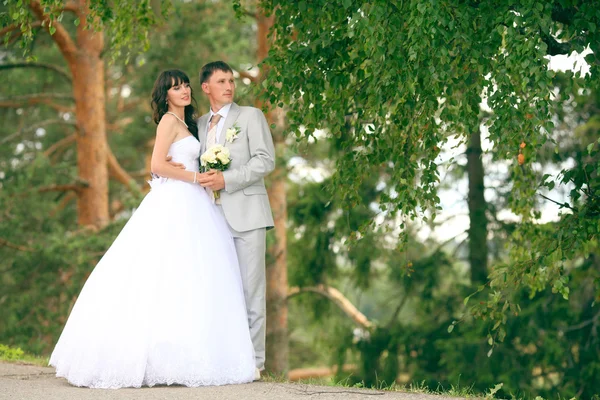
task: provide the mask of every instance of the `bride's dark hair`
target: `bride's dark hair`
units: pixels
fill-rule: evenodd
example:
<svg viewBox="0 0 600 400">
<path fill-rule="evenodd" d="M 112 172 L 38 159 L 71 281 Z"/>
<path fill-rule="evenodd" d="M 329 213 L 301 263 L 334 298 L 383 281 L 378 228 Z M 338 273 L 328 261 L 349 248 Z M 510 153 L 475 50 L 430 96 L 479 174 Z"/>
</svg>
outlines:
<svg viewBox="0 0 600 400">
<path fill-rule="evenodd" d="M 160 73 L 154 84 L 151 97 L 152 97 L 151 105 L 153 112 L 153 120 L 157 125 L 163 116 L 168 111 L 167 96 L 168 90 L 173 87 L 185 83 L 190 84 L 189 77 L 182 71 L 175 68 L 170 70 L 166 70 Z M 185 114 L 185 122 L 188 126 L 188 129 L 197 140 L 198 138 L 198 129 L 196 119 L 196 101 L 193 95 L 193 89 L 191 92 L 191 101 L 190 105 L 186 106 L 184 110 Z"/>
</svg>

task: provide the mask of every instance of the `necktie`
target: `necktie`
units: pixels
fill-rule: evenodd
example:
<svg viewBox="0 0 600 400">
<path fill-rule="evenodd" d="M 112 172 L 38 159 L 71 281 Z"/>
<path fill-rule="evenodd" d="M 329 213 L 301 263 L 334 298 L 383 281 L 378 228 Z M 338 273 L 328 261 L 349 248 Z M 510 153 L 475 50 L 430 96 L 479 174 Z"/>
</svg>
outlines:
<svg viewBox="0 0 600 400">
<path fill-rule="evenodd" d="M 216 143 L 216 137 L 217 127 L 218 123 L 221 118 L 221 114 L 214 114 L 211 118 L 208 132 L 207 137 L 207 144 L 206 148 L 209 149 L 215 145 Z"/>
</svg>

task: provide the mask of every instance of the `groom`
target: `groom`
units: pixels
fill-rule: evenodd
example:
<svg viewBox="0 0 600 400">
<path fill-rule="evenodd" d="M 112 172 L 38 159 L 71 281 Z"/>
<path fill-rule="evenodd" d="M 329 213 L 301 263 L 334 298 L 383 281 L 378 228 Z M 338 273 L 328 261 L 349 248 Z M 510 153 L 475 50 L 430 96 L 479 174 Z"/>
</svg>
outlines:
<svg viewBox="0 0 600 400">
<path fill-rule="evenodd" d="M 260 371 L 264 369 L 265 355 L 266 311 L 266 279 L 265 270 L 266 230 L 272 228 L 274 224 L 268 197 L 263 178 L 275 168 L 275 152 L 271 134 L 265 117 L 259 109 L 253 107 L 239 106 L 233 102 L 235 91 L 233 72 L 229 65 L 221 61 L 216 61 L 205 65 L 200 72 L 200 78 L 202 89 L 207 96 L 211 106 L 210 111 L 198 119 L 198 134 L 201 145 L 201 154 L 214 144 L 221 144 L 230 150 L 231 166 L 223 172 L 213 170 L 199 175 L 198 181 L 203 186 L 215 192 L 220 190 L 220 197 L 215 199 L 215 203 L 227 221 L 234 239 L 243 284 L 250 331 L 256 358 L 255 380 L 260 378 Z"/>
</svg>

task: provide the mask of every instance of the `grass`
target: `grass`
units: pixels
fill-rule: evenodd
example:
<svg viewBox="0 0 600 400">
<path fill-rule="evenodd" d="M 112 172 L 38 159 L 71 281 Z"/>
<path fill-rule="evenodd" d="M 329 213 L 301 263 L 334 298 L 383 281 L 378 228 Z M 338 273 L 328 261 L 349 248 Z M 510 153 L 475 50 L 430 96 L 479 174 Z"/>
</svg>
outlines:
<svg viewBox="0 0 600 400">
<path fill-rule="evenodd" d="M 377 384 L 373 389 L 388 391 L 436 395 L 441 396 L 469 398 L 478 398 L 493 399 L 493 389 L 489 394 L 476 393 L 472 386 L 462 387 L 458 383 L 456 386 L 452 385 L 447 389 L 440 385 L 434 389 L 430 388 L 423 382 L 416 382 L 408 384 L 398 384 L 396 383 L 388 384 L 382 381 Z M 355 384 L 354 387 L 362 387 L 362 384 Z"/>
<path fill-rule="evenodd" d="M 394 383 L 386 387 L 381 387 L 380 390 L 387 390 L 414 393 L 456 397 L 471 398 L 494 398 L 492 397 L 488 397 L 484 394 L 475 392 L 472 386 L 466 387 L 462 387 L 459 385 L 450 385 L 450 388 L 445 388 L 440 385 L 434 389 L 429 388 L 424 382 L 419 383 L 413 383 L 406 385 L 399 385 Z"/>
<path fill-rule="evenodd" d="M 26 364 L 31 364 L 41 366 L 48 366 L 49 357 L 44 357 L 32 355 L 25 353 L 22 349 L 8 346 L 0 343 L 0 361 L 17 363 Z"/>
<path fill-rule="evenodd" d="M 339 381 L 329 378 L 315 378 L 305 379 L 295 382 L 291 382 L 281 375 L 265 374 L 261 380 L 268 383 L 295 383 L 311 385 L 330 386 L 350 388 L 357 388 L 410 393 L 427 394 L 452 397 L 472 398 L 493 399 L 493 394 L 499 390 L 498 385 L 485 394 L 475 392 L 472 386 L 464 387 L 451 385 L 450 388 L 445 388 L 440 385 L 435 389 L 431 389 L 423 382 L 404 385 L 395 383 L 389 384 L 385 382 L 381 381 L 374 387 L 366 387 L 361 383 L 351 385 L 349 382 L 350 377 Z"/>
<path fill-rule="evenodd" d="M 434 389 L 430 388 L 423 382 L 415 382 L 408 384 L 399 384 L 395 383 L 389 384 L 383 381 L 379 381 L 374 387 L 366 387 L 363 383 L 349 384 L 350 376 L 342 380 L 337 381 L 331 378 L 315 378 L 305 379 L 295 382 L 291 382 L 281 375 L 265 374 L 261 380 L 268 383 L 296 383 L 310 385 L 329 386 L 349 388 L 356 388 L 409 393 L 435 395 L 445 397 L 455 397 L 471 399 L 481 399 L 488 400 L 497 399 L 496 394 L 504 385 L 500 383 L 489 389 L 485 393 L 477 392 L 473 389 L 473 385 L 469 386 L 462 386 L 458 383 L 449 387 L 444 387 L 440 385 Z M 512 394 L 509 400 L 545 400 L 541 397 L 521 396 Z M 559 396 L 558 400 L 575 400 L 573 399 L 565 399 Z M 600 400 L 600 398 L 593 400 Z"/>
</svg>

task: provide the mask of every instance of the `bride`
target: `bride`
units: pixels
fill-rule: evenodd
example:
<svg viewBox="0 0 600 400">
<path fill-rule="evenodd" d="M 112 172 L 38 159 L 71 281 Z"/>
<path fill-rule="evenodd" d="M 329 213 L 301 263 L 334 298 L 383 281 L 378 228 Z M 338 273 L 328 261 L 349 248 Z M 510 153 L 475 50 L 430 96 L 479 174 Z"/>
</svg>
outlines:
<svg viewBox="0 0 600 400">
<path fill-rule="evenodd" d="M 50 359 L 50 365 L 55 366 L 57 376 L 66 378 L 72 385 L 96 388 L 115 388 L 178 384 L 188 386 L 217 385 L 251 382 L 255 375 L 254 351 L 249 332 L 242 285 L 234 243 L 225 221 L 198 182 L 198 162 L 200 147 L 189 78 L 180 70 L 168 70 L 161 73 L 155 83 L 152 94 L 153 118 L 158 125 L 152 159 L 152 173 L 159 176 L 150 181 L 151 190 L 90 275 L 77 300 Z M 167 155 L 186 169 L 180 169 L 166 162 Z"/>
</svg>

